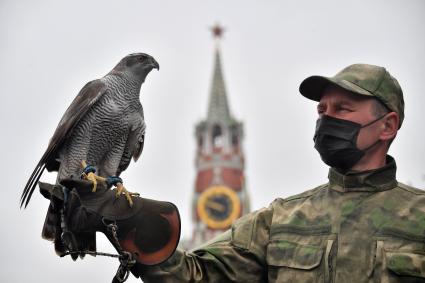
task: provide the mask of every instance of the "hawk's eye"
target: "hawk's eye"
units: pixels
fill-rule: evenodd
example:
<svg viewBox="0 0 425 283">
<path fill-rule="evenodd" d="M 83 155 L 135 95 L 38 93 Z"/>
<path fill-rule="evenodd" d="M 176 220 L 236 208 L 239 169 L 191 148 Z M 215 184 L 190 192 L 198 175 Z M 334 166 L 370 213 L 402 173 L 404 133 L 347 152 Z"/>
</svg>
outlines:
<svg viewBox="0 0 425 283">
<path fill-rule="evenodd" d="M 138 61 L 143 62 L 145 59 L 145 57 L 140 57 L 139 56 Z"/>
</svg>

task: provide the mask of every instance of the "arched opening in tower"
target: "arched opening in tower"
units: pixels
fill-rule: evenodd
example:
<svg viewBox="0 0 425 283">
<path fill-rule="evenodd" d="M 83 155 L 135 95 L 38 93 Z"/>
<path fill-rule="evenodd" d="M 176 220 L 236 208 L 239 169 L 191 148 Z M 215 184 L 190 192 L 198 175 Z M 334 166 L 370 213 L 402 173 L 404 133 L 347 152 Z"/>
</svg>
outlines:
<svg viewBox="0 0 425 283">
<path fill-rule="evenodd" d="M 199 149 L 202 148 L 203 144 L 203 137 L 200 135 L 199 135 L 197 140 L 198 144 L 198 147 Z"/>
<path fill-rule="evenodd" d="M 217 124 L 216 123 L 213 127 L 212 132 L 212 136 L 213 146 L 216 148 L 221 148 L 223 145 L 223 135 L 221 126 Z"/>
<path fill-rule="evenodd" d="M 235 148 L 236 147 L 239 145 L 239 137 L 237 132 L 235 131 L 237 130 L 233 131 L 232 136 L 232 144 Z"/>
</svg>

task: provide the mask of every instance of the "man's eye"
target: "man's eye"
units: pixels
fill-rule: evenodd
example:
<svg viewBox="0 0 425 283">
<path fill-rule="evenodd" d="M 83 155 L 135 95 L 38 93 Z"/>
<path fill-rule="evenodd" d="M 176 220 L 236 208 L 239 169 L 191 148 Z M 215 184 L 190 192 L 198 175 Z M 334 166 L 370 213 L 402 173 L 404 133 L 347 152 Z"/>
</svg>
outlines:
<svg viewBox="0 0 425 283">
<path fill-rule="evenodd" d="M 345 107 L 338 107 L 336 110 L 340 112 L 342 111 L 347 112 L 345 111 L 350 111 L 351 113 L 351 110 L 349 108 Z"/>
</svg>

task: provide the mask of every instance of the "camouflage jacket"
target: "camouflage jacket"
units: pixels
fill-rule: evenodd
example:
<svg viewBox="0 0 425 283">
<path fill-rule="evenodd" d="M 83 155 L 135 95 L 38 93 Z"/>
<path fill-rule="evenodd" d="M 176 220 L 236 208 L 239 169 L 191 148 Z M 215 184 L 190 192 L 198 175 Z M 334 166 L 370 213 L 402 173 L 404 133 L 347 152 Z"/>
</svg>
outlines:
<svg viewBox="0 0 425 283">
<path fill-rule="evenodd" d="M 425 282 L 425 192 L 397 182 L 395 178 L 396 164 L 392 158 L 388 157 L 387 165 L 380 169 L 363 172 L 352 172 L 342 174 L 331 168 L 329 172 L 329 183 L 295 196 L 275 200 L 270 206 L 244 216 L 235 222 L 231 229 L 214 240 L 191 252 L 177 251 L 167 262 L 155 267 L 139 266 L 138 272 L 145 282 L 301 282 Z"/>
</svg>

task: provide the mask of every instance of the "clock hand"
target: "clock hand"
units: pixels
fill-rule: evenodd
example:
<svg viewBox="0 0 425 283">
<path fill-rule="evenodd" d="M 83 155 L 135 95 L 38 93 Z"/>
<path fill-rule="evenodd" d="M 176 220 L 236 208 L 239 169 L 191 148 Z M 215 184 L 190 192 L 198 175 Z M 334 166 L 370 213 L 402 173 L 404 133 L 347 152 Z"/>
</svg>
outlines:
<svg viewBox="0 0 425 283">
<path fill-rule="evenodd" d="M 215 202 L 211 200 L 207 200 L 205 204 L 208 208 L 219 211 L 220 212 L 225 212 L 226 208 L 225 206 L 219 203 Z"/>
</svg>

